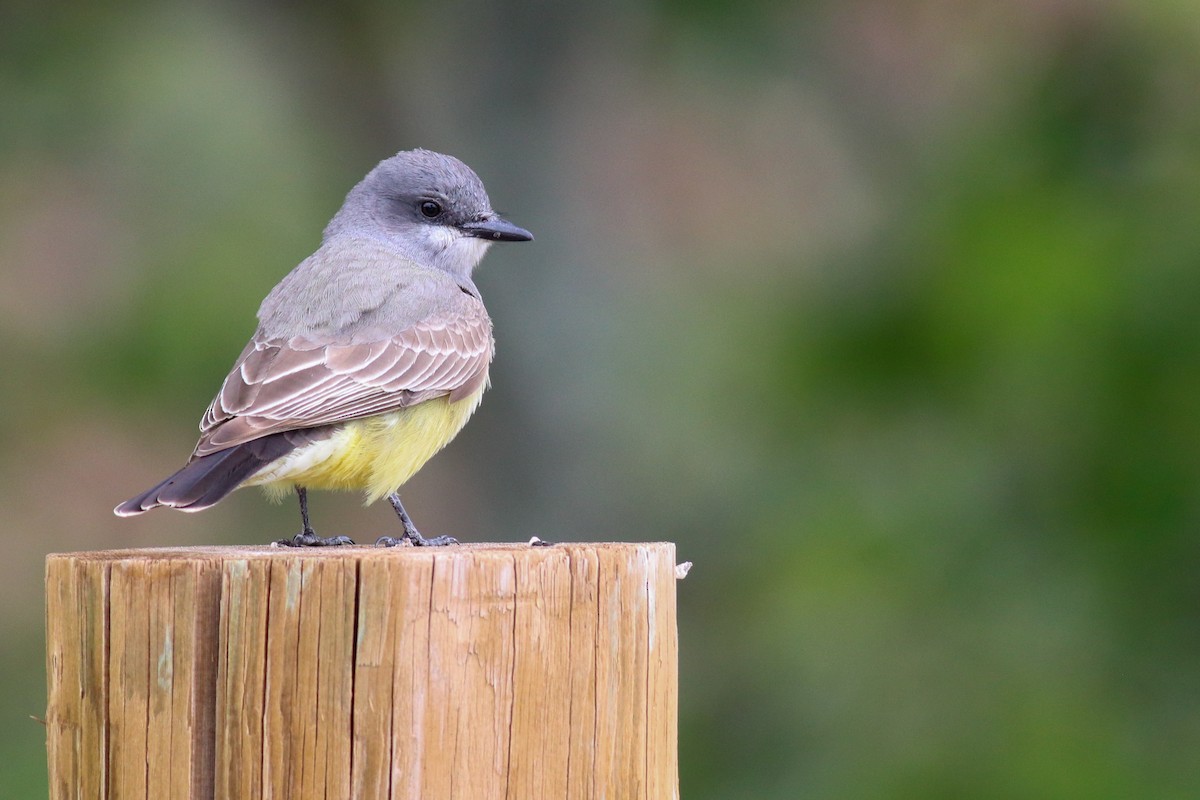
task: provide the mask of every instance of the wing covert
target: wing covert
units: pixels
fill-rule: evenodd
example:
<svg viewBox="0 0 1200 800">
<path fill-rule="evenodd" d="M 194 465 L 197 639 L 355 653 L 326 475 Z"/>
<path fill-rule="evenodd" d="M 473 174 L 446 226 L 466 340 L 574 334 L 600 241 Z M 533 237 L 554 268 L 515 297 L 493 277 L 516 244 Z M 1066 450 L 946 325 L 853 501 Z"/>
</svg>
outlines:
<svg viewBox="0 0 1200 800">
<path fill-rule="evenodd" d="M 468 397 L 484 385 L 494 348 L 491 321 L 481 307 L 476 313 L 434 315 L 383 341 L 318 343 L 311 336 L 286 339 L 254 339 L 243 352 L 201 421 L 201 436 L 195 455 L 204 455 L 273 433 L 326 425 L 400 409 L 435 397 L 449 396 L 452 401 Z"/>
</svg>

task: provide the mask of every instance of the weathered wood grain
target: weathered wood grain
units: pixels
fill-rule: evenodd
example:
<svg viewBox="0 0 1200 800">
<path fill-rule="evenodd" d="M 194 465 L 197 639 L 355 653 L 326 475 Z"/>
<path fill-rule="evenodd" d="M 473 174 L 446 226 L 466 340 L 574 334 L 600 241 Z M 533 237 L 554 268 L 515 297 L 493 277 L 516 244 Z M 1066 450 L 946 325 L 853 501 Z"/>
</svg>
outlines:
<svg viewBox="0 0 1200 800">
<path fill-rule="evenodd" d="M 656 544 L 575 544 L 546 547 L 480 545 L 438 549 L 374 549 L 187 548 L 50 555 L 47 562 L 48 728 L 51 798 L 183 798 L 235 800 L 333 798 L 520 800 L 526 798 L 677 798 L 677 650 L 674 545 Z"/>
</svg>

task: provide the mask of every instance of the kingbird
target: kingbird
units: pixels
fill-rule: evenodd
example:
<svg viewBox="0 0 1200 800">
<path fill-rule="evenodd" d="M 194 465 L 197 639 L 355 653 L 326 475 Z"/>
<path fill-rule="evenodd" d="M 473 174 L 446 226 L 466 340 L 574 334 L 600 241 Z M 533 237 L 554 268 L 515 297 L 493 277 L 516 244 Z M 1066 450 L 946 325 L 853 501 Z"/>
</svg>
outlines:
<svg viewBox="0 0 1200 800">
<path fill-rule="evenodd" d="M 307 507 L 307 489 L 362 490 L 369 504 L 387 495 L 404 528 L 401 538 L 381 537 L 379 544 L 446 544 L 451 537 L 422 538 L 401 503 L 397 490 L 460 431 L 481 401 L 494 351 L 492 323 L 471 274 L 493 241 L 531 241 L 533 235 L 496 214 L 477 174 L 456 158 L 422 149 L 401 152 L 379 163 L 352 189 L 324 231 L 320 247 L 283 278 L 260 305 L 258 327 L 201 420 L 199 441 L 187 463 L 169 478 L 115 508 L 116 515 L 131 516 L 161 506 L 192 512 L 211 507 L 237 488 L 260 485 L 273 498 L 296 491 L 304 528 L 284 545 L 350 544 L 347 536 L 321 538 L 314 533 Z"/>
</svg>

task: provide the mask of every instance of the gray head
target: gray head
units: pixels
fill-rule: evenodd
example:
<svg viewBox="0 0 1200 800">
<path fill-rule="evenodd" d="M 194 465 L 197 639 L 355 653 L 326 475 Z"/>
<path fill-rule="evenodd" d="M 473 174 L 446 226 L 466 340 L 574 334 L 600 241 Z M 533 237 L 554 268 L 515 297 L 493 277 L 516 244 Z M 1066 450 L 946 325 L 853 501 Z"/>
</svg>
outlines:
<svg viewBox="0 0 1200 800">
<path fill-rule="evenodd" d="M 456 158 L 422 149 L 401 152 L 381 162 L 349 193 L 343 206 L 330 222 L 324 233 L 325 240 L 340 235 L 362 235 L 387 238 L 409 258 L 422 265 L 440 269 L 460 278 L 468 278 L 492 241 L 530 241 L 533 237 L 529 232 L 501 218 L 493 211 L 484 186 L 473 170 Z"/>
</svg>

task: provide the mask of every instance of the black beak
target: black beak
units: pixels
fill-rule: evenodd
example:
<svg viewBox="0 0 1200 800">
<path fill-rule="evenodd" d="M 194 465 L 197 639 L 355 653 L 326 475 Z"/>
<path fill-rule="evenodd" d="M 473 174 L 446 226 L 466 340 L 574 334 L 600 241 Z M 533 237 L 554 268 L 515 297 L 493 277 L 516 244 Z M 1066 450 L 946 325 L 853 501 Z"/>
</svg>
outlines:
<svg viewBox="0 0 1200 800">
<path fill-rule="evenodd" d="M 495 215 L 492 215 L 483 219 L 462 224 L 459 228 L 469 236 L 488 240 L 513 242 L 530 241 L 534 238 L 530 232 L 511 223 Z"/>
</svg>

